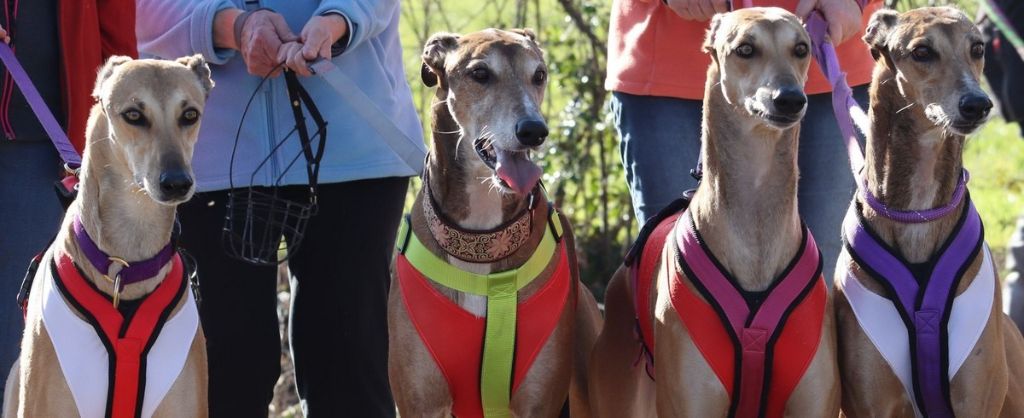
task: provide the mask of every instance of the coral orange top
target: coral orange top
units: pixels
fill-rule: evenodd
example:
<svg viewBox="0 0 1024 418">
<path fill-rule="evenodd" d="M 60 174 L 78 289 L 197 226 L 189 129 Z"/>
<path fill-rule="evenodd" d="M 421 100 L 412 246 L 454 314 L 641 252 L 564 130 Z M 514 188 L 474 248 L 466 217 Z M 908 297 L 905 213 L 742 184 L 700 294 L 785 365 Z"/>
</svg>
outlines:
<svg viewBox="0 0 1024 418">
<path fill-rule="evenodd" d="M 608 42 L 608 73 L 605 85 L 606 89 L 637 95 L 662 96 L 689 99 L 703 99 L 705 76 L 710 59 L 701 49 L 709 21 L 703 22 L 684 20 L 660 0 L 614 0 Z M 870 83 L 873 61 L 867 47 L 860 39 L 863 35 L 862 31 L 837 47 L 837 53 L 849 84 L 855 86 Z M 816 64 L 812 62 L 806 87 L 807 94 L 830 92 L 830 86 Z M 775 6 L 794 11 L 798 0 L 753 0 L 754 6 Z M 881 0 L 872 0 L 865 8 L 862 17 L 862 29 L 866 25 L 872 13 L 883 5 Z"/>
</svg>

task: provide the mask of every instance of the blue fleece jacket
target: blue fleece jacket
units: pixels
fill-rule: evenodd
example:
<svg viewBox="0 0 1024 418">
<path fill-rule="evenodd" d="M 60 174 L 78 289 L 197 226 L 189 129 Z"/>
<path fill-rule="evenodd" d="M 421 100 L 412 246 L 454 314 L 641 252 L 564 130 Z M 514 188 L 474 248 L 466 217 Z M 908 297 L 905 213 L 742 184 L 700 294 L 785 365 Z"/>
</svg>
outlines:
<svg viewBox="0 0 1024 418">
<path fill-rule="evenodd" d="M 300 154 L 300 144 L 295 133 L 261 166 L 276 142 L 288 137 L 296 124 L 288 102 L 284 76 L 268 80 L 256 95 L 243 121 L 243 111 L 261 79 L 248 73 L 240 54 L 232 50 L 214 48 L 212 30 L 215 13 L 226 8 L 243 8 L 243 0 L 137 0 L 137 32 L 140 56 L 170 59 L 200 53 L 210 62 L 215 86 L 206 105 L 193 162 L 199 192 L 229 188 L 229 169 L 236 132 L 240 129 L 232 177 L 235 186 L 274 185 L 279 177 L 282 185 L 307 184 L 307 176 L 301 158 L 288 169 L 291 160 Z M 399 129 L 418 144 L 422 144 L 423 134 L 404 72 L 399 34 L 399 0 L 261 0 L 260 6 L 270 8 L 283 15 L 293 32 L 298 34 L 310 17 L 331 12 L 341 13 L 351 22 L 349 43 L 345 52 L 333 59 L 333 63 L 350 78 Z M 318 75 L 300 79 L 328 123 L 328 136 L 320 173 L 320 183 L 329 183 L 382 177 L 419 175 L 423 164 L 411 168 L 387 147 L 380 133 L 353 113 L 353 106 L 368 106 L 364 103 L 348 103 Z"/>
</svg>

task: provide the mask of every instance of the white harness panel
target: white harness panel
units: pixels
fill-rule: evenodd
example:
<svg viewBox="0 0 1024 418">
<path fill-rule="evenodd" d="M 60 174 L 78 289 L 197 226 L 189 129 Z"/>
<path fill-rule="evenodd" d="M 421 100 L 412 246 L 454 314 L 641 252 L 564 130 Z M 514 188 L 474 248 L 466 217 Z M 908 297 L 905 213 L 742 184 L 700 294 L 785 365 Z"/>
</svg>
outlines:
<svg viewBox="0 0 1024 418">
<path fill-rule="evenodd" d="M 866 289 L 853 274 L 848 272 L 847 276 L 839 283 L 862 329 L 902 383 L 918 418 L 922 416 L 915 402 L 910 350 L 907 329 L 895 305 L 888 299 Z M 978 275 L 965 291 L 954 299 L 949 318 L 948 327 L 949 362 L 948 377 L 951 381 L 978 341 L 990 317 L 994 296 L 996 281 L 989 248 L 986 243 L 983 247 L 984 258 Z"/>
<path fill-rule="evenodd" d="M 107 351 L 92 325 L 77 316 L 56 287 L 51 271 L 52 254 L 47 253 L 34 279 L 41 285 L 31 293 L 29 305 L 42 303 L 42 318 L 59 361 L 61 369 L 71 391 L 81 418 L 104 418 L 106 407 L 109 366 Z M 191 295 L 187 293 L 183 307 L 166 321 L 147 356 L 144 396 L 141 414 L 142 418 L 151 418 L 183 368 L 198 328 L 199 321 L 197 308 Z"/>
</svg>

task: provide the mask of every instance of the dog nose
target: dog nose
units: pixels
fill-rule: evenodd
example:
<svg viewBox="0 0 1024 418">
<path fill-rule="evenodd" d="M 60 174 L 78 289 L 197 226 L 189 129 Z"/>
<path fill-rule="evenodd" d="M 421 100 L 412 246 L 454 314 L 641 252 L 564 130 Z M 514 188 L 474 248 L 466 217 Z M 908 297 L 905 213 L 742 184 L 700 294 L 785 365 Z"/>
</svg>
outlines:
<svg viewBox="0 0 1024 418">
<path fill-rule="evenodd" d="M 959 109 L 961 116 L 965 119 L 972 121 L 977 121 L 986 117 L 993 106 L 992 102 L 986 95 L 980 94 L 967 94 L 969 95 L 962 96 L 959 103 Z"/>
<path fill-rule="evenodd" d="M 777 112 L 790 115 L 799 113 L 803 109 L 807 102 L 806 96 L 800 89 L 794 88 L 780 88 L 773 93 L 772 98 L 773 104 Z"/>
<path fill-rule="evenodd" d="M 165 195 L 172 196 L 183 196 L 188 193 L 193 184 L 193 180 L 188 174 L 183 171 L 171 171 L 161 173 L 159 181 L 160 189 Z"/>
<path fill-rule="evenodd" d="M 522 119 L 516 123 L 516 136 L 521 144 L 531 147 L 538 146 L 544 142 L 549 132 L 547 127 L 544 121 L 535 119 Z"/>
</svg>

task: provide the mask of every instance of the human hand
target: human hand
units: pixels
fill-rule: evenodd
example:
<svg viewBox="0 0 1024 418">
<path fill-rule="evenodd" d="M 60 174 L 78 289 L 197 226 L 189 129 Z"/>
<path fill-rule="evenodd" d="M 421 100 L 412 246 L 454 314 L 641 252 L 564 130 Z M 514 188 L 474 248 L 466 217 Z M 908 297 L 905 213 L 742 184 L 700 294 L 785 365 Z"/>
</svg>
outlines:
<svg viewBox="0 0 1024 418">
<path fill-rule="evenodd" d="M 309 76 L 313 73 L 309 70 L 308 63 L 320 58 L 331 59 L 331 46 L 348 33 L 347 21 L 341 16 L 336 14 L 330 14 L 321 16 L 314 16 L 306 24 L 301 33 L 301 43 L 287 44 L 287 51 L 283 47 L 278 56 L 278 62 L 284 62 L 286 66 L 300 76 Z"/>
<path fill-rule="evenodd" d="M 279 66 L 278 53 L 283 43 L 298 41 L 299 37 L 292 32 L 281 15 L 269 10 L 257 10 L 247 17 L 242 26 L 238 42 L 238 46 L 250 74 L 261 77 L 268 75 L 275 78 L 282 70 Z"/>
<path fill-rule="evenodd" d="M 0 27 L 0 39 L 2 39 L 4 43 L 9 44 L 10 42 L 10 38 L 7 33 L 5 29 L 1 26 Z"/>
<path fill-rule="evenodd" d="M 800 0 L 796 8 L 795 14 L 805 20 L 815 10 L 820 11 L 828 24 L 828 33 L 834 45 L 838 45 L 857 34 L 861 28 L 862 10 L 855 0 Z"/>
<path fill-rule="evenodd" d="M 710 20 L 716 13 L 723 13 L 728 11 L 728 4 L 726 0 L 665 0 L 667 6 L 682 18 L 688 20 L 705 21 Z"/>
<path fill-rule="evenodd" d="M 277 61 L 297 74 L 305 76 L 310 75 L 309 64 L 303 56 L 302 52 L 304 45 L 298 41 L 284 43 L 280 48 L 277 57 Z"/>
</svg>

